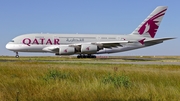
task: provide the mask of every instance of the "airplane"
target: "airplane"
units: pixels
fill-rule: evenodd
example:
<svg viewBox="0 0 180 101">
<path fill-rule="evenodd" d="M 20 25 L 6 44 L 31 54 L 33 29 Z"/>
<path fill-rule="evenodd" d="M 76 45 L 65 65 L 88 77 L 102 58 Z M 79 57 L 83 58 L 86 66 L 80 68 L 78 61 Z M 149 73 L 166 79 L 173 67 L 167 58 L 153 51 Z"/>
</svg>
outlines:
<svg viewBox="0 0 180 101">
<path fill-rule="evenodd" d="M 7 43 L 6 46 L 7 49 L 16 53 L 15 57 L 19 58 L 18 52 L 44 52 L 53 53 L 56 55 L 72 55 L 77 54 L 77 58 L 96 58 L 96 54 L 114 53 L 132 50 L 146 47 L 162 43 L 162 42 L 168 40 L 173 39 L 175 39 L 170 37 L 160 38 L 155 38 L 156 33 L 168 7 L 166 6 L 157 6 L 150 14 L 133 32 L 127 35 L 118 35 L 86 34 L 46 34 L 38 33 L 26 34 L 15 37 L 12 41 Z"/>
</svg>

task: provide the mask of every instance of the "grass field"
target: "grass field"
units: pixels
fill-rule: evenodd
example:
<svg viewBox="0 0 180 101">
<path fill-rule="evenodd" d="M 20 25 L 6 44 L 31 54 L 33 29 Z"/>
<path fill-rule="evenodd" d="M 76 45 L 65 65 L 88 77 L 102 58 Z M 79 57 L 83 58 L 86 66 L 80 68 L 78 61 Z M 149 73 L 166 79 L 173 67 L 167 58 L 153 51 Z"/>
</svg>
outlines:
<svg viewBox="0 0 180 101">
<path fill-rule="evenodd" d="M 64 101 L 71 100 L 84 101 L 89 100 L 93 101 L 97 100 L 106 101 L 114 100 L 123 101 L 165 101 L 176 101 L 180 100 L 180 65 L 144 65 L 122 64 L 103 64 L 99 63 L 97 64 L 79 63 L 53 62 L 53 60 L 65 61 L 68 60 L 76 61 L 78 59 L 72 58 L 46 57 L 23 57 L 18 59 L 13 57 L 0 57 L 0 101 L 39 101 Z M 133 61 L 131 60 L 99 59 L 84 59 L 84 61 Z M 166 58 L 162 61 L 179 61 L 179 57 L 163 57 Z M 162 56 L 157 58 L 163 58 Z"/>
</svg>

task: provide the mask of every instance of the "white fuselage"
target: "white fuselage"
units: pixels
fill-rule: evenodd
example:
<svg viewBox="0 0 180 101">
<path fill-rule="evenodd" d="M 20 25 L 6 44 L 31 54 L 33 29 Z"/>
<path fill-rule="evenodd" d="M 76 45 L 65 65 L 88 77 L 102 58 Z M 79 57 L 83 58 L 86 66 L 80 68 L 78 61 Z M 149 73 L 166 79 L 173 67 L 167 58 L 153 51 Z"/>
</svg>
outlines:
<svg viewBox="0 0 180 101">
<path fill-rule="evenodd" d="M 65 45 L 80 44 L 84 44 L 94 42 L 119 41 L 124 41 L 128 40 L 129 41 L 140 40 L 144 38 L 144 37 L 133 35 L 104 35 L 98 34 L 100 35 L 92 34 L 26 34 L 15 37 L 11 42 L 9 42 L 6 46 L 6 48 L 12 51 L 17 52 L 48 52 L 43 50 L 44 48 L 52 46 L 52 47 L 56 47 Z M 116 47 L 108 48 L 104 48 L 96 52 L 96 54 L 111 53 L 126 51 L 139 48 L 145 47 L 147 45 L 143 45 L 139 43 L 125 43 L 124 45 Z M 77 52 L 77 54 L 80 54 L 80 52 Z M 145 39 L 148 40 L 148 38 Z"/>
</svg>

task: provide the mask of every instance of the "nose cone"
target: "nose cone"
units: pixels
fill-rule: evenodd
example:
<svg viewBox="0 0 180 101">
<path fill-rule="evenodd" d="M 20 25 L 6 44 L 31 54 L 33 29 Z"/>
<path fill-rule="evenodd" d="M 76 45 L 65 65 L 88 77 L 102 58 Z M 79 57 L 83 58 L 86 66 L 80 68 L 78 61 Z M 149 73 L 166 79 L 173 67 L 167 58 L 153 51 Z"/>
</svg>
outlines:
<svg viewBox="0 0 180 101">
<path fill-rule="evenodd" d="M 13 44 L 7 43 L 6 45 L 6 49 L 11 50 L 13 50 Z"/>
</svg>

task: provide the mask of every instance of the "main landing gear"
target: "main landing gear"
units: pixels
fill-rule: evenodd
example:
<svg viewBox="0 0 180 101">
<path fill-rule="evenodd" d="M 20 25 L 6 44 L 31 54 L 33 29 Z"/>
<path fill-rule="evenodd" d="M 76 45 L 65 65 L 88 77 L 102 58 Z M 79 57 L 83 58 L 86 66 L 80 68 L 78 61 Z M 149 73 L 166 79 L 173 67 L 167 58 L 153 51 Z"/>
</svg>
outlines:
<svg viewBox="0 0 180 101">
<path fill-rule="evenodd" d="M 96 56 L 91 54 L 86 54 L 88 55 L 84 54 L 83 55 L 81 54 L 80 54 L 76 57 L 79 58 L 96 58 Z"/>
<path fill-rule="evenodd" d="M 14 57 L 19 58 L 18 52 L 16 52 L 16 56 Z"/>
</svg>

